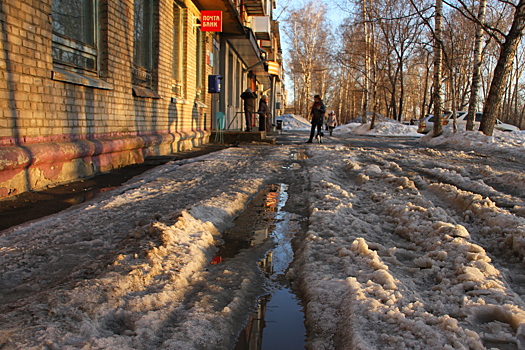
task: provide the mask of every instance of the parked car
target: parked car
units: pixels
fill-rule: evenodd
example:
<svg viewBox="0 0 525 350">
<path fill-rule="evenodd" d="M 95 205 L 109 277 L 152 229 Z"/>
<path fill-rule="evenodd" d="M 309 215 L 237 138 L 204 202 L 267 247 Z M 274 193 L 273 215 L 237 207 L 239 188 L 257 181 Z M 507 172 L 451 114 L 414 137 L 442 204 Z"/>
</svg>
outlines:
<svg viewBox="0 0 525 350">
<path fill-rule="evenodd" d="M 419 122 L 418 133 L 427 133 L 433 130 L 434 120 L 433 115 L 428 115 Z M 506 132 L 519 131 L 520 129 L 513 125 L 501 122 L 498 118 L 495 125 L 495 129 Z M 456 113 L 457 117 L 456 121 L 459 129 L 461 130 L 465 130 L 467 122 L 467 116 L 468 112 L 464 111 L 460 111 Z M 453 116 L 451 112 L 446 112 L 448 113 L 444 113 L 442 121 L 443 126 L 453 126 Z M 483 116 L 482 112 L 477 112 L 475 120 L 475 130 L 478 129 Z"/>
<path fill-rule="evenodd" d="M 519 131 L 520 129 L 515 126 L 510 124 L 504 123 L 497 118 L 495 126 L 495 129 L 506 132 Z M 465 130 L 467 122 L 467 118 L 468 112 L 462 111 L 457 112 L 457 125 L 460 130 Z M 481 112 L 477 112 L 475 119 L 475 131 L 479 128 L 483 115 Z M 451 114 L 449 117 L 449 125 L 453 125 L 453 117 Z"/>
<path fill-rule="evenodd" d="M 434 124 L 434 117 L 431 113 L 424 118 L 419 121 L 418 126 L 417 132 L 425 134 L 433 130 Z M 444 126 L 448 124 L 448 115 L 446 112 L 443 116 L 442 121 L 442 125 Z"/>
</svg>

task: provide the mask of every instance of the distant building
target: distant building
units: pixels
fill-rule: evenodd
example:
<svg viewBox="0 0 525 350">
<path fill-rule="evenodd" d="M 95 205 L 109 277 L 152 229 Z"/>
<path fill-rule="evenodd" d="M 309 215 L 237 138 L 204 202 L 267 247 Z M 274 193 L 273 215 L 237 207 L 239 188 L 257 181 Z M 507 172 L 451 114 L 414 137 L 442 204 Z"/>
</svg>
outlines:
<svg viewBox="0 0 525 350">
<path fill-rule="evenodd" d="M 232 129 L 241 129 L 243 118 L 236 113 L 242 110 L 240 92 L 249 85 L 256 91 L 277 91 L 281 75 L 270 74 L 264 58 L 280 63 L 281 59 L 278 44 L 278 27 L 270 20 L 275 1 L 193 0 L 19 0 L 0 3 L 0 23 L 2 27 L 0 48 L 0 198 L 88 176 L 130 164 L 143 162 L 145 156 L 167 154 L 187 149 L 208 142 L 217 112 L 224 112 Z M 200 27 L 203 10 L 220 10 L 223 14 L 223 32 L 203 32 Z M 208 94 L 208 75 L 222 74 L 222 93 Z M 272 102 L 275 107 L 278 97 L 276 93 Z"/>
</svg>

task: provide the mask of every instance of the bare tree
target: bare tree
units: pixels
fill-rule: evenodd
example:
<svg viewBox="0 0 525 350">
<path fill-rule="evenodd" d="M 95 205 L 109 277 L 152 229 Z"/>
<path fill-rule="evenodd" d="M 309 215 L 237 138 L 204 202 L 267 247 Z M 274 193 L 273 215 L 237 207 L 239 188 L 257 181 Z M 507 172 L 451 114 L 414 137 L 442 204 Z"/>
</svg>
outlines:
<svg viewBox="0 0 525 350">
<path fill-rule="evenodd" d="M 479 21 L 477 16 L 474 15 L 467 4 L 462 0 L 456 0 L 460 5 L 458 6 L 454 3 L 444 0 L 448 5 L 458 10 L 467 18 L 483 26 L 484 30 L 501 45 L 499 57 L 494 70 L 493 76 L 483 110 L 483 117 L 481 122 L 480 129 L 487 135 L 491 136 L 497 119 L 505 92 L 507 81 L 512 70 L 517 49 L 525 30 L 525 0 L 519 0 L 518 4 L 505 0 L 498 0 L 507 8 L 513 9 L 512 23 L 509 30 L 506 34 L 501 28 L 495 27 Z"/>
<path fill-rule="evenodd" d="M 499 110 L 505 90 L 505 84 L 511 72 L 519 43 L 524 33 L 525 27 L 525 0 L 520 0 L 517 6 L 515 6 L 513 23 L 508 33 L 505 37 L 505 41 L 502 46 L 500 55 L 495 69 L 494 74 L 485 105 L 483 111 L 483 117 L 481 122 L 480 129 L 485 134 L 491 136 L 493 132 Z"/>
<path fill-rule="evenodd" d="M 294 96 L 294 100 L 298 98 L 300 113 L 305 116 L 308 115 L 308 107 L 314 85 L 314 79 L 316 79 L 316 88 L 324 91 L 316 91 L 316 93 L 321 94 L 326 91 L 327 70 L 328 72 L 327 59 L 329 50 L 331 37 L 329 29 L 326 25 L 326 6 L 310 0 L 302 5 L 301 8 L 291 9 L 284 21 L 284 32 L 291 45 L 292 49 L 290 53 L 289 68 L 292 74 L 298 94 Z"/>
<path fill-rule="evenodd" d="M 418 40 L 422 33 L 423 29 L 417 16 L 407 11 L 410 8 L 406 1 L 394 0 L 382 0 L 376 16 L 386 49 L 388 55 L 387 59 L 392 61 L 390 69 L 386 73 L 389 77 L 392 97 L 391 102 L 394 119 L 401 121 L 404 113 L 406 85 L 406 66 L 418 44 Z"/>
<path fill-rule="evenodd" d="M 362 124 L 367 123 L 367 116 L 369 100 L 370 92 L 370 86 L 371 64 L 371 39 L 369 27 L 370 26 L 369 9 L 368 0 L 362 0 L 362 18 L 363 22 L 364 48 L 364 64 L 365 62 L 364 71 L 364 91 L 362 113 Z"/>
<path fill-rule="evenodd" d="M 487 0 L 479 0 L 479 7 L 478 20 L 476 32 L 474 54 L 474 61 L 470 94 L 466 130 L 470 131 L 474 130 L 476 113 L 480 98 L 481 76 L 481 68 L 483 61 L 483 26 L 485 22 Z"/>
<path fill-rule="evenodd" d="M 434 91 L 433 95 L 434 111 L 434 123 L 433 136 L 435 137 L 441 135 L 443 131 L 442 126 L 442 81 L 443 50 L 442 37 L 443 4 L 442 0 L 436 0 L 435 22 L 434 35 Z"/>
</svg>

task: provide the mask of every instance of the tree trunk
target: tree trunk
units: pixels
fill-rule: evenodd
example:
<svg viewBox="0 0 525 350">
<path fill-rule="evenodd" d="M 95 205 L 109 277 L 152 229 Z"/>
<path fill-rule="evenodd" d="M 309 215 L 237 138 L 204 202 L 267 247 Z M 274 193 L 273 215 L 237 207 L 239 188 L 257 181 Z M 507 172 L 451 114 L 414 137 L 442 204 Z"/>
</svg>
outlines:
<svg viewBox="0 0 525 350">
<path fill-rule="evenodd" d="M 452 98 L 453 127 L 453 131 L 456 132 L 458 131 L 457 118 L 457 103 L 456 96 L 457 90 L 456 86 L 457 82 L 457 73 L 455 70 L 451 72 Z"/>
<path fill-rule="evenodd" d="M 404 70 L 404 65 L 402 60 L 400 60 L 400 91 L 399 106 L 397 119 L 400 123 L 402 121 L 404 109 L 405 88 L 404 83 L 405 85 Z"/>
<path fill-rule="evenodd" d="M 363 25 L 365 45 L 365 54 L 364 91 L 362 113 L 362 124 L 367 124 L 367 112 L 369 100 L 369 88 L 370 84 L 369 80 L 370 74 L 370 41 L 368 27 L 368 9 L 367 0 L 362 0 L 363 21 Z"/>
<path fill-rule="evenodd" d="M 436 137 L 441 135 L 443 131 L 442 128 L 442 95 L 441 97 L 442 89 L 442 72 L 443 58 L 442 35 L 443 5 L 442 0 L 436 0 L 435 27 L 434 50 L 434 92 L 433 96 L 434 110 L 434 115 L 433 136 Z"/>
<path fill-rule="evenodd" d="M 479 98 L 481 83 L 481 68 L 483 60 L 483 29 L 481 25 L 477 25 L 475 40 L 474 57 L 474 63 L 472 79 L 471 90 L 467 120 L 466 130 L 470 131 L 474 131 L 476 113 L 480 98 Z M 485 23 L 487 0 L 480 0 L 478 19 L 481 23 Z"/>
<path fill-rule="evenodd" d="M 426 70 L 425 75 L 425 80 L 423 92 L 423 102 L 421 107 L 421 111 L 420 120 L 424 118 L 426 113 L 427 99 L 429 86 L 430 74 L 430 68 L 429 66 L 430 56 L 429 54 L 426 58 L 425 67 Z"/>
<path fill-rule="evenodd" d="M 373 109 L 371 125 L 370 129 L 374 129 L 376 121 L 376 116 L 378 105 L 377 90 L 378 80 L 377 82 L 378 77 L 377 70 L 377 56 L 375 36 L 375 27 L 376 26 L 372 25 L 371 32 L 371 61 L 372 97 L 373 106 L 372 111 Z"/>
<path fill-rule="evenodd" d="M 519 110 L 518 112 L 519 108 L 518 102 L 519 104 L 519 97 L 518 99 L 519 93 L 519 80 L 521 75 L 521 71 L 519 69 L 518 64 L 516 64 L 516 71 L 515 82 L 513 98 L 514 109 L 513 110 L 513 118 L 512 118 L 514 125 L 517 125 L 519 116 L 518 117 Z"/>
<path fill-rule="evenodd" d="M 512 25 L 510 30 L 506 37 L 505 43 L 502 46 L 500 56 L 497 63 L 487 99 L 483 111 L 483 118 L 481 122 L 480 129 L 485 135 L 492 136 L 498 112 L 500 108 L 503 96 L 506 88 L 505 84 L 512 69 L 515 56 L 518 45 L 522 37 L 525 26 L 525 0 L 520 0 L 516 8 Z"/>
</svg>

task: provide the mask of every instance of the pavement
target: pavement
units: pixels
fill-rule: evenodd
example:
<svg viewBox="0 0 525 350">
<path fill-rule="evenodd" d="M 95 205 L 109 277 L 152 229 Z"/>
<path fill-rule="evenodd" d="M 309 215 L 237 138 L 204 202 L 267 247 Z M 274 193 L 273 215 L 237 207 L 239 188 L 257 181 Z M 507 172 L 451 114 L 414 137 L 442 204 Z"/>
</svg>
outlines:
<svg viewBox="0 0 525 350">
<path fill-rule="evenodd" d="M 190 150 L 168 155 L 147 157 L 143 164 L 135 164 L 97 175 L 92 177 L 38 190 L 29 191 L 0 201 L 0 232 L 5 229 L 59 212 L 77 204 L 87 201 L 102 193 L 117 187 L 134 177 L 157 166 L 173 161 L 194 158 L 227 148 L 230 145 L 219 145 L 210 143 Z"/>
</svg>

